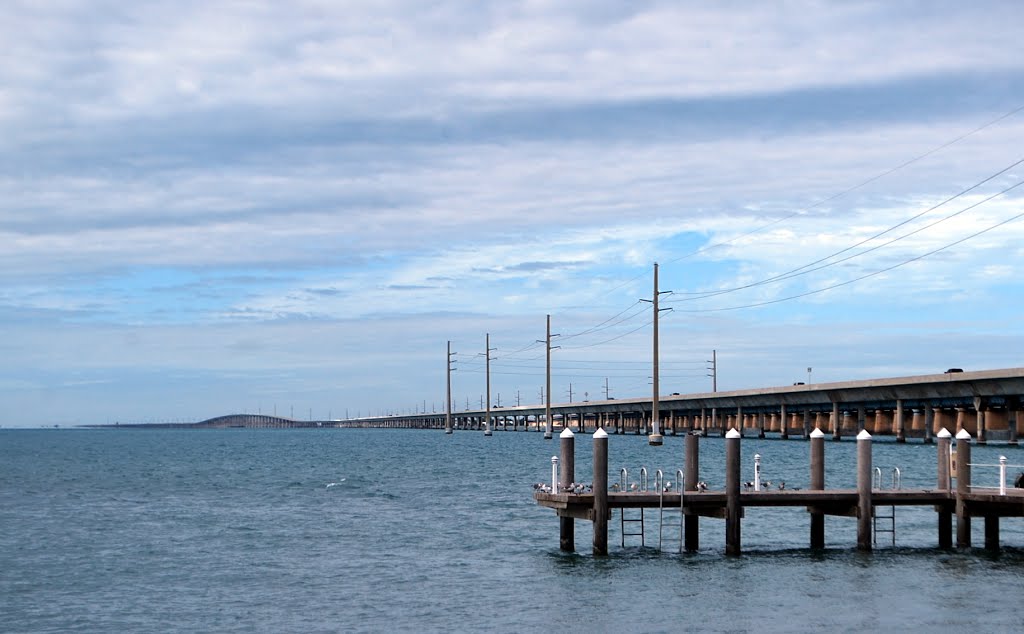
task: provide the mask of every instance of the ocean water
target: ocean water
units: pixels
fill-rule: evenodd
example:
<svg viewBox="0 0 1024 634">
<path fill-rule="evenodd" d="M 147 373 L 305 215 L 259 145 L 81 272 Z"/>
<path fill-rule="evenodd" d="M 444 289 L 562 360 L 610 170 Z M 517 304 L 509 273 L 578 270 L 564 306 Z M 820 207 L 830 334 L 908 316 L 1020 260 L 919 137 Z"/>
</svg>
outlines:
<svg viewBox="0 0 1024 634">
<path fill-rule="evenodd" d="M 1002 520 L 1002 552 L 937 550 L 935 513 L 927 509 L 897 509 L 896 547 L 886 544 L 869 553 L 857 553 L 855 519 L 826 517 L 826 550 L 808 550 L 808 517 L 804 509 L 748 509 L 743 524 L 743 556 L 724 556 L 724 522 L 702 518 L 700 552 L 679 555 L 677 529 L 665 527 L 665 550 L 657 550 L 658 513 L 646 512 L 646 548 L 634 537 L 622 548 L 617 510 L 609 526 L 610 557 L 592 557 L 590 522 L 576 522 L 576 554 L 558 551 L 558 518 L 532 501 L 532 483 L 550 479 L 550 459 L 559 445 L 533 432 L 483 433 L 406 430 L 0 430 L 0 632 L 619 632 L 1022 631 L 1020 597 L 1024 596 L 1024 519 Z M 650 448 L 642 436 L 610 437 L 610 483 L 625 466 L 634 479 L 640 465 L 672 475 L 682 466 L 682 437 L 666 437 L 664 447 Z M 741 444 L 746 472 L 755 453 L 762 454 L 764 478 L 807 487 L 809 450 L 806 442 L 746 439 Z M 933 486 L 936 471 L 934 446 L 876 443 L 874 465 L 901 468 L 904 487 Z M 826 442 L 826 486 L 854 486 L 855 444 Z M 723 484 L 724 441 L 710 437 L 701 441 L 701 476 L 714 488 Z M 974 448 L 973 461 L 995 463 L 1001 453 L 1013 464 L 1024 463 L 1021 448 L 992 445 Z M 577 435 L 576 479 L 589 481 L 591 436 Z M 974 543 L 983 544 L 981 519 L 974 521 Z M 975 484 L 997 477 L 976 472 Z"/>
</svg>

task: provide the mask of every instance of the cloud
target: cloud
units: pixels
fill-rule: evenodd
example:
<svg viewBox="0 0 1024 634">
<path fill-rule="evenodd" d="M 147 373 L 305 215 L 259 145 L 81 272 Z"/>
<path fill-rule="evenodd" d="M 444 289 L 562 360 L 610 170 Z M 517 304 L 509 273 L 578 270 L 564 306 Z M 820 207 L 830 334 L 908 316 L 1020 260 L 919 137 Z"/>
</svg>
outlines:
<svg viewBox="0 0 1024 634">
<path fill-rule="evenodd" d="M 634 361 L 649 352 L 648 313 L 636 300 L 651 297 L 651 264 L 658 260 L 668 303 L 665 336 L 680 356 L 730 346 L 764 373 L 830 348 L 829 334 L 870 349 L 872 333 L 928 315 L 933 320 L 903 346 L 896 335 L 876 340 L 894 349 L 843 369 L 853 375 L 901 368 L 946 328 L 1001 360 L 1021 333 L 1010 319 L 1020 293 L 1022 222 L 1010 223 L 929 257 L 827 292 L 731 314 L 714 309 L 776 301 L 855 279 L 942 247 L 1020 213 L 1017 191 L 876 251 L 806 275 L 698 300 L 691 294 L 733 289 L 785 273 L 856 244 L 1021 158 L 1024 112 L 977 130 L 1023 104 L 1024 57 L 1017 54 L 1022 9 L 1014 3 L 844 4 L 681 4 L 666 2 L 309 2 L 274 5 L 187 2 L 11 4 L 0 27 L 7 54 L 0 63 L 0 314 L 13 346 L 11 361 L 27 382 L 49 416 L 86 397 L 52 396 L 74 382 L 88 382 L 107 403 L 117 388 L 147 396 L 136 407 L 201 393 L 207 403 L 292 391 L 326 404 L 333 395 L 363 403 L 391 398 L 400 383 L 419 401 L 438 387 L 407 369 L 436 363 L 438 342 L 465 336 L 465 349 L 482 345 L 471 333 L 490 331 L 507 351 L 532 345 L 550 312 L 575 353 Z M 1021 179 L 1017 168 L 961 202 L 967 204 Z M 158 385 L 173 373 L 167 393 Z"/>
</svg>

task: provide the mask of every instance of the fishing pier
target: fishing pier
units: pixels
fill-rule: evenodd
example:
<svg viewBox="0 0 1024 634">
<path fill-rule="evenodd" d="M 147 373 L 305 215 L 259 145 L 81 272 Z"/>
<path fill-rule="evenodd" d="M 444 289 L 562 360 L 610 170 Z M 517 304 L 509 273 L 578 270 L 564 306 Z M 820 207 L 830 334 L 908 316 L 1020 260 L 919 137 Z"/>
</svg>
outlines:
<svg viewBox="0 0 1024 634">
<path fill-rule="evenodd" d="M 667 477 L 658 471 L 651 491 L 645 469 L 638 484 L 629 482 L 623 469 L 621 481 L 608 486 L 608 435 L 600 428 L 593 435 L 593 482 L 589 487 L 575 484 L 575 435 L 567 429 L 560 436 L 560 457 L 552 457 L 552 486 L 543 485 L 533 494 L 538 505 L 554 509 L 559 518 L 561 550 L 575 551 L 575 520 L 587 520 L 593 523 L 593 554 L 608 555 L 608 523 L 615 508 L 621 513 L 623 543 L 628 535 L 643 537 L 643 509 L 657 509 L 661 518 L 667 508 L 680 511 L 680 551 L 698 551 L 700 517 L 725 520 L 726 555 L 741 554 L 742 519 L 746 507 L 804 507 L 809 515 L 809 547 L 825 548 L 825 515 L 855 518 L 857 523 L 857 549 L 871 551 L 878 533 L 892 533 L 895 541 L 895 514 L 884 511 L 900 506 L 932 507 L 936 514 L 937 544 L 940 548 L 971 547 L 971 518 L 983 518 L 986 549 L 999 549 L 999 524 L 1002 517 L 1024 517 L 1024 489 L 1006 487 L 1006 470 L 1009 466 L 1003 458 L 1000 465 L 976 465 L 971 462 L 971 434 L 962 429 L 954 438 L 944 427 L 936 436 L 936 488 L 923 489 L 883 488 L 881 469 L 872 467 L 872 437 L 866 430 L 857 435 L 856 489 L 825 489 L 824 433 L 816 428 L 810 435 L 810 487 L 804 490 L 767 490 L 759 480 L 759 456 L 755 456 L 754 482 L 741 483 L 741 434 L 733 428 L 725 436 L 725 490 L 709 490 L 699 479 L 699 432 L 686 435 L 684 447 L 684 468 Z M 1001 485 L 996 488 L 971 487 L 971 469 L 981 467 L 999 467 Z M 641 509 L 640 519 L 627 519 L 625 509 Z M 640 522 L 640 532 L 631 532 L 626 524 Z M 898 486 L 899 470 L 892 471 L 893 484 Z M 884 522 L 892 520 L 891 529 Z"/>
</svg>

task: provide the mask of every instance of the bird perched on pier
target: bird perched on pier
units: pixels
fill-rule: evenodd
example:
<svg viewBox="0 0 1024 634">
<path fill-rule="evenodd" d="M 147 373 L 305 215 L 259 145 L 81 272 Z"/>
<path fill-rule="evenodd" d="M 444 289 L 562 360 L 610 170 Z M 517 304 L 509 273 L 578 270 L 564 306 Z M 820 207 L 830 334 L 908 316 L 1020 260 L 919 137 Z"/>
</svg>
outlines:
<svg viewBox="0 0 1024 634">
<path fill-rule="evenodd" d="M 752 489 L 754 487 L 754 483 L 749 481 L 743 483 L 744 490 L 748 491 Z"/>
<path fill-rule="evenodd" d="M 544 493 L 551 493 L 552 491 L 551 487 L 544 483 L 535 483 L 533 486 L 534 490 Z"/>
<path fill-rule="evenodd" d="M 772 482 L 769 480 L 763 480 L 761 483 L 763 488 L 769 488 L 772 486 Z"/>
<path fill-rule="evenodd" d="M 672 481 L 668 481 L 664 483 L 662 490 L 663 492 L 667 492 L 671 490 L 673 485 Z"/>
<path fill-rule="evenodd" d="M 778 489 L 779 491 L 783 491 L 785 488 L 785 481 L 780 481 L 778 484 Z"/>
<path fill-rule="evenodd" d="M 633 482 L 634 483 L 630 483 L 629 488 L 630 491 L 637 491 L 639 487 L 637 483 Z"/>
<path fill-rule="evenodd" d="M 706 482 L 704 481 L 699 481 L 696 486 L 698 492 L 702 493 L 706 491 L 708 487 Z"/>
<path fill-rule="evenodd" d="M 618 483 L 613 483 L 610 488 L 610 490 L 614 492 L 618 492 L 620 489 L 620 484 Z"/>
</svg>

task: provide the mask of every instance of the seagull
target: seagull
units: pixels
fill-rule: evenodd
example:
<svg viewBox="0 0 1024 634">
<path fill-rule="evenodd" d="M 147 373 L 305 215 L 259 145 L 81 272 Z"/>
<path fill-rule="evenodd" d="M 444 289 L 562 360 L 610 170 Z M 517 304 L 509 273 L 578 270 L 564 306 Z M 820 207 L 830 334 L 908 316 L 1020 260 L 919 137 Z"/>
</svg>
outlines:
<svg viewBox="0 0 1024 634">
<path fill-rule="evenodd" d="M 754 487 L 754 486 L 753 482 L 748 481 L 743 483 L 744 490 L 748 491 Z"/>
<path fill-rule="evenodd" d="M 613 483 L 611 487 L 610 486 L 611 490 L 616 492 L 620 490 L 620 486 L 619 483 Z"/>
<path fill-rule="evenodd" d="M 702 493 L 703 492 L 707 490 L 707 483 L 704 481 L 699 481 L 696 486 L 697 486 L 697 491 Z"/>
<path fill-rule="evenodd" d="M 785 483 L 784 481 L 780 481 L 778 485 L 778 489 L 779 491 L 783 491 L 785 488 Z"/>
<path fill-rule="evenodd" d="M 633 482 L 635 483 L 630 483 L 629 488 L 630 491 L 636 491 L 638 490 L 638 486 L 637 483 Z"/>
<path fill-rule="evenodd" d="M 769 480 L 763 480 L 761 485 L 765 488 L 770 488 L 772 484 L 773 483 Z"/>
</svg>

